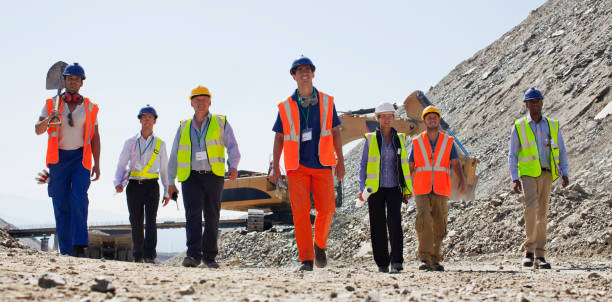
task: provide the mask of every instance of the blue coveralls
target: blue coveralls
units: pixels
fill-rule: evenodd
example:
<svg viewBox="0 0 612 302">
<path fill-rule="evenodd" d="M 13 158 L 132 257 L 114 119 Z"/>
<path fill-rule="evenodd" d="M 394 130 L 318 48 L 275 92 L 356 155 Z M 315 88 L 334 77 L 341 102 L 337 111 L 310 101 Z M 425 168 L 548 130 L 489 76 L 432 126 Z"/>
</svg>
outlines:
<svg viewBox="0 0 612 302">
<path fill-rule="evenodd" d="M 56 226 L 56 234 L 59 244 L 60 254 L 71 255 L 73 246 L 77 245 L 84 246 L 88 245 L 87 219 L 88 211 L 88 197 L 87 193 L 90 183 L 90 171 L 82 165 L 83 155 L 83 147 L 75 150 L 59 150 L 59 158 L 58 163 L 49 165 L 50 175 L 50 179 L 48 187 L 48 195 L 52 198 L 55 216 Z"/>
</svg>

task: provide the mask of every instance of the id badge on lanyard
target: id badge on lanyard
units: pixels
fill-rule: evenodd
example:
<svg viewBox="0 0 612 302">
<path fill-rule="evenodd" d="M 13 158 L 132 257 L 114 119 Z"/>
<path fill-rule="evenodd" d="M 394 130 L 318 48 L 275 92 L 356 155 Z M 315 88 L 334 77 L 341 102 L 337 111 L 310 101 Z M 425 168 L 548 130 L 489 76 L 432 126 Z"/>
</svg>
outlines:
<svg viewBox="0 0 612 302">
<path fill-rule="evenodd" d="M 312 128 L 305 128 L 307 129 L 303 129 L 302 133 L 302 137 L 301 141 L 304 142 L 306 142 L 312 140 Z"/>
</svg>

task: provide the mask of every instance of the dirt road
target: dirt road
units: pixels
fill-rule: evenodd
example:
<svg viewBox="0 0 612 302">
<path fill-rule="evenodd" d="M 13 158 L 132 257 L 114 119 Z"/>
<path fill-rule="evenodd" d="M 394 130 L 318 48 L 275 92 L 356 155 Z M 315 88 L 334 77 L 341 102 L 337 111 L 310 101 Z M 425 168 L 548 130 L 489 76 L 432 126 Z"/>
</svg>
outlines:
<svg viewBox="0 0 612 302">
<path fill-rule="evenodd" d="M 612 261 L 608 259 L 562 258 L 549 260 L 554 266 L 552 270 L 546 271 L 521 270 L 517 264 L 518 259 L 505 259 L 501 256 L 484 259 L 473 258 L 446 263 L 447 273 L 416 271 L 416 263 L 407 263 L 404 273 L 394 275 L 375 272 L 375 267 L 372 263 L 356 264 L 345 264 L 333 262 L 326 268 L 306 273 L 295 272 L 297 265 L 278 268 L 246 268 L 222 266 L 218 271 L 205 268 L 187 268 L 68 257 L 18 248 L 1 248 L 0 253 L 0 300 L 5 301 L 33 300 L 90 301 L 279 301 L 327 300 L 350 301 L 376 301 L 487 300 L 508 301 L 573 300 L 612 301 L 610 282 L 612 278 Z M 95 277 L 105 276 L 110 283 L 111 290 L 105 293 L 91 290 Z M 62 278 L 47 284 L 60 284 L 49 288 L 41 287 L 39 279 L 47 272 L 50 279 Z"/>
</svg>

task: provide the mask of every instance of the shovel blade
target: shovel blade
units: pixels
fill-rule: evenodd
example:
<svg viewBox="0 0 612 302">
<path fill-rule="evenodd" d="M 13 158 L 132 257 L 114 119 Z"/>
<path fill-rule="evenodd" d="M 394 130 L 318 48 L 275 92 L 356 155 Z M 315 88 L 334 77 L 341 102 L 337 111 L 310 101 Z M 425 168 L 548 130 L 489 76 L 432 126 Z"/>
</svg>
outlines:
<svg viewBox="0 0 612 302">
<path fill-rule="evenodd" d="M 60 89 L 64 88 L 63 86 L 62 75 L 65 69 L 68 64 L 62 61 L 59 61 L 54 64 L 51 67 L 48 71 L 46 79 L 46 89 L 49 90 Z"/>
</svg>

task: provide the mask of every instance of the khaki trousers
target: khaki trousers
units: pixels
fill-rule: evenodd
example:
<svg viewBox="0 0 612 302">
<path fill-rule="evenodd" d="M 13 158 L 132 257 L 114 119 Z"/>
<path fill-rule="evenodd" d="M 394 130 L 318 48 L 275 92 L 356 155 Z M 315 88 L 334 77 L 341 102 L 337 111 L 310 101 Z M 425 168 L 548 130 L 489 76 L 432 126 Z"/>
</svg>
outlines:
<svg viewBox="0 0 612 302">
<path fill-rule="evenodd" d="M 529 253 L 534 253 L 536 257 L 545 257 L 545 251 L 547 220 L 549 209 L 549 204 L 552 181 L 552 176 L 550 171 L 543 171 L 539 177 L 522 176 L 521 179 L 524 192 L 524 197 L 525 207 L 524 211 L 526 240 L 522 245 L 521 249 Z"/>
<path fill-rule="evenodd" d="M 416 208 L 417 212 L 416 216 L 415 229 L 417 233 L 419 243 L 418 246 L 418 256 L 420 261 L 424 261 L 430 264 L 439 263 L 442 259 L 441 250 L 442 246 L 442 242 L 447 232 L 448 204 L 447 206 L 448 197 L 431 193 L 429 194 L 415 196 Z"/>
</svg>

